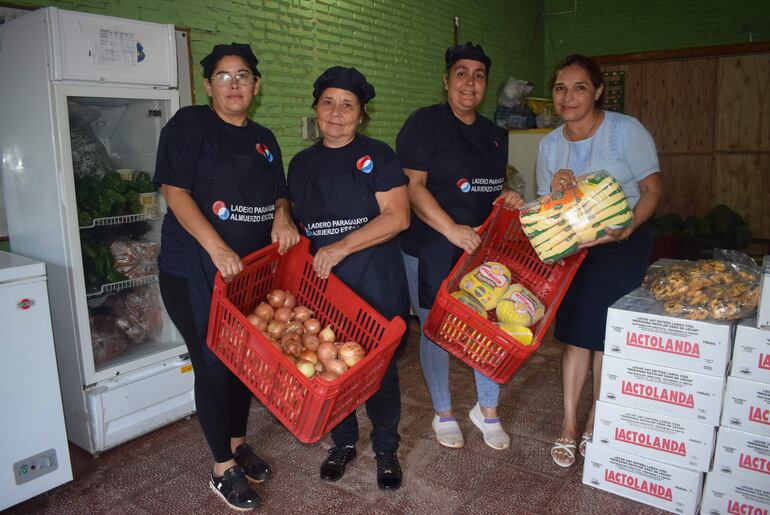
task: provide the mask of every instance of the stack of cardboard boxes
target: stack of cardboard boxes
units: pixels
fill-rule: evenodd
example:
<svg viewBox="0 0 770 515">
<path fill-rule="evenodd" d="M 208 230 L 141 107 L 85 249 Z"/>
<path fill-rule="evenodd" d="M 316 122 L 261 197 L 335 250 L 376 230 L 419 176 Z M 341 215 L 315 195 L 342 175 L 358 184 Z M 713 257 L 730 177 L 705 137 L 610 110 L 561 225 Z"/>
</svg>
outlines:
<svg viewBox="0 0 770 515">
<path fill-rule="evenodd" d="M 752 318 L 741 321 L 735 332 L 733 357 L 725 394 L 724 403 L 712 470 L 708 473 L 704 488 L 701 511 L 705 514 L 767 514 L 770 510 L 770 329 L 757 328 L 757 320 Z"/>
<path fill-rule="evenodd" d="M 640 288 L 616 302 L 608 311 L 600 397 L 597 403 L 593 442 L 587 447 L 583 478 L 583 483 L 675 513 L 695 514 L 700 503 L 703 476 L 710 468 L 721 411 L 727 370 L 731 352 L 732 323 L 727 321 L 698 321 L 665 316 L 661 304 Z"/>
</svg>

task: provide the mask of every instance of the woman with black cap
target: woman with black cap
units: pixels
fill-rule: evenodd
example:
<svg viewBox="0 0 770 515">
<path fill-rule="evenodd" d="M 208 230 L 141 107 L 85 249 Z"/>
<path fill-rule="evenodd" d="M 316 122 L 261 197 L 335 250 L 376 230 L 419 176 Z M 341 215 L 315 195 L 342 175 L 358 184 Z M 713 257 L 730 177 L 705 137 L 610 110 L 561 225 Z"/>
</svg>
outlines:
<svg viewBox="0 0 770 515">
<path fill-rule="evenodd" d="M 279 252 L 284 253 L 300 239 L 291 217 L 280 149 L 271 131 L 247 118 L 247 112 L 259 90 L 261 75 L 257 68 L 258 61 L 248 44 L 218 44 L 202 62 L 205 88 L 211 100 L 211 106 L 191 106 L 180 109 L 161 131 L 154 180 L 160 186 L 169 208 L 163 221 L 159 261 L 161 294 L 168 313 L 185 340 L 195 375 L 195 402 L 199 420 L 215 461 L 209 485 L 231 508 L 245 511 L 260 505 L 260 498 L 247 481 L 262 482 L 270 476 L 270 467 L 252 452 L 245 440 L 251 393 L 207 348 L 205 341 L 214 277 L 218 270 L 226 282 L 243 270 L 242 257 L 275 241 L 279 242 Z M 244 216 L 246 212 L 259 215 Z"/>
<path fill-rule="evenodd" d="M 516 209 L 523 204 L 523 198 L 505 186 L 508 144 L 506 132 L 475 111 L 485 96 L 491 61 L 480 46 L 469 42 L 446 49 L 443 81 L 447 96 L 446 102 L 419 109 L 410 115 L 397 137 L 397 154 L 409 179 L 408 189 L 411 207 L 415 215 L 409 230 L 402 239 L 412 307 L 424 325 L 441 282 L 449 273 L 464 250 L 472 254 L 481 242 L 475 230 L 490 213 L 496 199 L 502 197 L 505 203 Z M 421 367 L 430 392 L 434 410 L 432 427 L 440 444 L 452 448 L 463 447 L 464 439 L 453 413 L 449 385 L 447 352 L 422 334 L 420 344 Z M 469 414 L 470 419 L 482 432 L 486 444 L 501 451 L 509 446 L 510 440 L 500 423 L 497 411 L 500 386 L 477 371 L 475 375 L 478 401 Z"/>
<path fill-rule="evenodd" d="M 326 278 L 332 271 L 369 304 L 387 318 L 399 315 L 408 320 L 408 290 L 398 242 L 393 238 L 409 226 L 409 202 L 406 189 L 407 180 L 392 149 L 384 143 L 359 134 L 356 129 L 369 118 L 364 105 L 375 96 L 374 88 L 357 69 L 334 66 L 323 72 L 313 85 L 314 107 L 322 139 L 296 155 L 289 164 L 288 185 L 296 221 L 310 240 L 314 267 L 319 277 Z M 402 475 L 396 452 L 399 444 L 400 394 L 396 363 L 394 358 L 388 367 L 379 389 L 366 403 L 366 410 L 372 422 L 371 440 L 377 464 L 377 484 L 382 489 L 396 489 L 401 485 Z M 333 447 L 319 469 L 321 480 L 336 481 L 342 477 L 346 466 L 356 455 L 355 445 L 358 439 L 358 426 L 355 412 L 332 430 Z"/>
</svg>

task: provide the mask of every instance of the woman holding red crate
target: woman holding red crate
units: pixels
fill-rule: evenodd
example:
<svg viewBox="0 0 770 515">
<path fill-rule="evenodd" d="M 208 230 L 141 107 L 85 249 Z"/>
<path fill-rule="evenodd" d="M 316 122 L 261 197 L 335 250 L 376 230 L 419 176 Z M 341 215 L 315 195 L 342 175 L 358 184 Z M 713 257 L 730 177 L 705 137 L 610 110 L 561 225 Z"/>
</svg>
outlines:
<svg viewBox="0 0 770 515">
<path fill-rule="evenodd" d="M 291 219 L 280 149 L 271 131 L 247 118 L 247 112 L 259 90 L 261 76 L 257 68 L 258 61 L 248 44 L 216 45 L 202 62 L 205 88 L 211 99 L 211 106 L 191 106 L 180 109 L 161 131 L 154 181 L 159 184 L 169 207 L 162 226 L 159 282 L 166 311 L 185 340 L 195 375 L 194 393 L 198 418 L 215 461 L 208 486 L 231 507 L 238 510 L 249 510 L 260 505 L 260 498 L 247 481 L 262 482 L 270 476 L 270 467 L 253 453 L 244 440 L 252 393 L 206 346 L 206 334 L 214 279 L 218 270 L 226 282 L 243 270 L 241 258 L 275 241 L 279 242 L 279 252 L 283 253 L 299 241 L 299 235 Z M 266 216 L 244 217 L 237 212 L 244 209 L 259 209 Z"/>
<path fill-rule="evenodd" d="M 607 235 L 585 246 L 590 248 L 558 310 L 554 335 L 557 340 L 566 343 L 562 361 L 564 416 L 560 434 L 551 449 L 552 460 L 561 467 L 570 467 L 576 461 L 576 450 L 584 456 L 586 444 L 592 439 L 595 408 L 594 401 L 578 444 L 577 410 L 582 390 L 590 367 L 593 371 L 593 398 L 599 396 L 607 310 L 614 302 L 640 285 L 649 262 L 652 246 L 651 232 L 646 222 L 654 212 L 663 190 L 655 144 L 647 130 L 633 117 L 602 110 L 605 98 L 603 74 L 595 61 L 580 55 L 572 55 L 564 59 L 557 67 L 552 83 L 553 106 L 565 123 L 541 141 L 537 163 L 537 183 L 539 196 L 576 187 L 576 176 L 604 169 L 620 183 L 633 211 L 633 222 L 630 227 L 607 231 Z"/>
<path fill-rule="evenodd" d="M 365 106 L 375 95 L 374 88 L 357 69 L 335 66 L 324 71 L 313 84 L 314 107 L 322 139 L 296 155 L 289 165 L 288 184 L 295 219 L 310 240 L 314 268 L 319 277 L 326 278 L 332 272 L 386 318 L 400 316 L 408 320 L 408 290 L 398 242 L 395 237 L 409 226 L 409 204 L 406 188 L 407 180 L 392 149 L 384 143 L 357 133 L 358 127 L 368 119 Z M 377 483 L 380 489 L 398 489 L 403 479 L 396 452 L 399 445 L 400 393 L 396 362 L 394 358 L 389 365 L 377 392 L 366 401 L 366 409 L 373 426 L 371 438 L 377 464 Z M 320 476 L 323 480 L 336 481 L 342 478 L 347 464 L 356 456 L 358 426 L 355 411 L 332 430 L 333 447 L 320 467 Z M 408 330 L 402 342 L 408 338 Z"/>
<path fill-rule="evenodd" d="M 505 186 L 508 144 L 506 132 L 475 111 L 485 97 L 491 61 L 481 47 L 468 43 L 446 49 L 444 83 L 447 94 L 447 102 L 416 110 L 406 121 L 397 138 L 397 152 L 409 181 L 409 198 L 414 215 L 411 228 L 402 238 L 403 256 L 408 276 L 412 307 L 424 325 L 442 280 L 448 275 L 463 252 L 473 253 L 482 241 L 475 230 L 490 214 L 495 200 L 500 197 L 513 208 L 521 207 L 523 198 Z M 452 408 L 448 371 L 448 353 L 422 333 L 420 344 L 420 361 L 435 411 L 432 426 L 439 444 L 451 448 L 463 447 L 464 440 Z M 470 420 L 482 431 L 486 444 L 501 451 L 509 446 L 510 438 L 501 426 L 497 411 L 500 386 L 479 372 L 475 372 L 478 402 L 469 413 Z"/>
</svg>

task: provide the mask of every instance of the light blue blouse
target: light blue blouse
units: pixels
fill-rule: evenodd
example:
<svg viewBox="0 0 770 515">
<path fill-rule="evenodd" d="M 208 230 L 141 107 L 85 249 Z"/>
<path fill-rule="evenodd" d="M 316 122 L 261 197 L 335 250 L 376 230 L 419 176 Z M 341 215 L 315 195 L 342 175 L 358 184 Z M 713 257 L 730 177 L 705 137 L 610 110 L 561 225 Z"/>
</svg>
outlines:
<svg viewBox="0 0 770 515">
<path fill-rule="evenodd" d="M 604 119 L 592 137 L 585 140 L 574 142 L 567 140 L 563 135 L 564 124 L 550 133 L 540 142 L 536 170 L 538 195 L 550 194 L 550 186 L 553 175 L 560 169 L 570 169 L 577 176 L 601 170 L 605 170 L 611 174 L 622 187 L 631 207 L 635 206 L 640 196 L 639 181 L 660 170 L 655 144 L 650 134 L 636 118 L 606 110 Z"/>
</svg>

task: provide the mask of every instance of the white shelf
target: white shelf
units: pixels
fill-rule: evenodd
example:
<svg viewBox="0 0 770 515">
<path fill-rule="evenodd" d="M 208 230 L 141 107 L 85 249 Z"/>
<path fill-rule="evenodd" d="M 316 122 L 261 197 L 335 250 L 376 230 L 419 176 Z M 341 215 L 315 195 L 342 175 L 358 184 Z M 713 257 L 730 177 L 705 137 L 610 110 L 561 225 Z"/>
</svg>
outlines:
<svg viewBox="0 0 770 515">
<path fill-rule="evenodd" d="M 158 219 L 157 212 L 148 213 L 125 215 L 109 217 L 95 218 L 91 225 L 79 227 L 81 230 L 88 229 L 99 226 L 114 226 Z"/>
<path fill-rule="evenodd" d="M 139 278 L 126 280 L 114 283 L 110 283 L 102 285 L 100 291 L 87 294 L 87 299 L 93 299 L 105 295 L 119 292 L 119 291 L 137 286 L 154 283 L 158 282 L 158 275 L 150 275 Z"/>
</svg>

